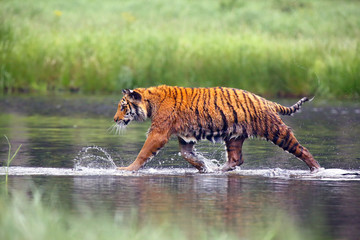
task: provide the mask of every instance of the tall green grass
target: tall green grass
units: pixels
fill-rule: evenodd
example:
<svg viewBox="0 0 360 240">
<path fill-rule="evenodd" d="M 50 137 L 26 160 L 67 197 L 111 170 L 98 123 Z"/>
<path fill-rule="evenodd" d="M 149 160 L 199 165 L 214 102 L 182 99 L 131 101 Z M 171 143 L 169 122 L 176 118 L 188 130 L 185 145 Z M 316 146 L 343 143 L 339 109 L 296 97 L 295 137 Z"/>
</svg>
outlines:
<svg viewBox="0 0 360 240">
<path fill-rule="evenodd" d="M 89 209 L 82 213 L 76 213 L 59 206 L 59 204 L 45 202 L 42 197 L 40 191 L 33 191 L 30 196 L 18 192 L 14 192 L 10 195 L 0 195 L 0 239 L 13 240 L 17 239 L 26 240 L 39 240 L 56 239 L 79 240 L 84 239 L 89 240 L 94 239 L 98 240 L 109 239 L 146 239 L 150 240 L 175 239 L 221 239 L 225 240 L 238 239 L 266 240 L 279 239 L 296 240 L 305 239 L 332 239 L 328 237 L 323 238 L 324 234 L 314 234 L 311 229 L 301 229 L 290 217 L 283 214 L 269 215 L 263 219 L 258 218 L 253 228 L 246 228 L 241 237 L 228 229 L 220 229 L 212 227 L 208 227 L 199 220 L 195 221 L 196 225 L 188 229 L 184 228 L 173 219 L 161 217 L 148 219 L 144 216 L 140 216 L 131 213 L 128 217 L 121 212 L 114 213 L 93 211 Z M 186 218 L 188 222 L 191 214 L 188 214 Z"/>
<path fill-rule="evenodd" d="M 279 96 L 304 95 L 314 94 L 332 97 L 360 97 L 360 16 L 357 11 L 360 7 L 360 2 L 323 0 L 319 1 L 301 0 L 297 1 L 275 0 L 244 1 L 240 0 L 196 1 L 178 0 L 170 2 L 163 0 L 109 1 L 77 1 L 43 0 L 37 1 L 1 0 L 0 8 L 0 92 L 29 91 L 45 92 L 50 91 L 81 91 L 86 93 L 101 92 L 119 92 L 121 88 L 144 87 L 161 84 L 192 86 L 212 86 L 221 85 L 247 89 L 263 95 Z"/>
</svg>

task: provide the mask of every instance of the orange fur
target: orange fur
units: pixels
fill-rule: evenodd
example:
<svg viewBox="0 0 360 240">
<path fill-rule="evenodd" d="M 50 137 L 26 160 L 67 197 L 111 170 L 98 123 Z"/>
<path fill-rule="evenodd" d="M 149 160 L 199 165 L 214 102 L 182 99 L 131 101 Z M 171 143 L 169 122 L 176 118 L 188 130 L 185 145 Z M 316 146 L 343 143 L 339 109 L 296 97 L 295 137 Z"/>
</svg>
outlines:
<svg viewBox="0 0 360 240">
<path fill-rule="evenodd" d="M 289 127 L 284 124 L 279 115 L 284 114 L 289 115 L 295 113 L 308 98 L 304 98 L 289 108 L 273 102 L 246 91 L 237 89 L 220 87 L 212 88 L 189 88 L 164 86 L 141 88 L 130 90 L 124 90 L 124 97 L 119 101 L 118 109 L 114 117 L 115 122 L 121 126 L 126 125 L 133 120 L 144 120 L 149 117 L 152 121 L 146 141 L 135 161 L 131 165 L 118 169 L 125 170 L 138 170 L 166 144 L 172 134 L 178 136 L 182 156 L 190 163 L 200 171 L 206 171 L 204 163 L 193 151 L 194 144 L 201 139 L 207 139 L 213 141 L 221 140 L 225 141 L 228 155 L 228 160 L 221 169 L 225 171 L 231 170 L 243 163 L 242 154 L 242 145 L 245 139 L 251 136 L 259 136 L 271 141 L 305 162 L 312 172 L 321 167 L 306 148 L 300 145 Z"/>
</svg>

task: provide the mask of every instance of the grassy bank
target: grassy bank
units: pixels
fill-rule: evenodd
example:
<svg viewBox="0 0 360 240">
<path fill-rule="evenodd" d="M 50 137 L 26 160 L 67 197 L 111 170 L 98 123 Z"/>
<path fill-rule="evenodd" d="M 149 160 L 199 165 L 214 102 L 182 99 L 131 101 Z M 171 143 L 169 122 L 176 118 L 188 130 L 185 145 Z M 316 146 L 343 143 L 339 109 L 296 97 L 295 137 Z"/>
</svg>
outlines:
<svg viewBox="0 0 360 240">
<path fill-rule="evenodd" d="M 247 89 L 263 95 L 277 96 L 306 95 L 314 94 L 331 97 L 344 97 L 351 98 L 360 96 L 360 17 L 358 13 L 360 2 L 323 0 L 315 1 L 300 0 L 296 1 L 275 0 L 243 1 L 239 0 L 197 1 L 177 0 L 170 3 L 164 0 L 110 1 L 77 1 L 43 0 L 37 1 L 1 0 L 0 8 L 0 92 L 29 91 L 43 92 L 63 90 L 89 93 L 98 92 L 119 92 L 121 88 L 143 87 L 161 84 L 192 86 L 212 86 L 221 85 Z"/>
<path fill-rule="evenodd" d="M 138 216 L 134 213 L 127 216 L 120 212 L 113 214 L 88 209 L 82 213 L 75 213 L 65 209 L 59 204 L 46 202 L 37 190 L 29 196 L 16 192 L 9 196 L 2 194 L 0 196 L 0 239 L 14 240 L 19 239 L 26 240 L 65 239 L 69 240 L 94 239 L 100 240 L 105 239 L 146 239 L 150 240 L 173 239 L 250 239 L 254 240 L 259 239 L 285 239 L 289 240 L 312 239 L 332 239 L 330 238 L 323 238 L 324 235 L 313 232 L 309 229 L 303 229 L 297 226 L 295 222 L 288 216 L 281 214 L 275 215 L 269 215 L 263 219 L 258 219 L 251 229 L 245 229 L 244 236 L 238 236 L 226 229 L 217 229 L 212 227 L 208 227 L 200 221 L 196 221 L 196 225 L 189 229 L 183 228 L 174 219 L 162 218 L 153 218 L 145 220 L 147 216 Z M 190 214 L 186 217 L 188 222 Z M 83 206 L 85 210 L 87 206 Z"/>
</svg>

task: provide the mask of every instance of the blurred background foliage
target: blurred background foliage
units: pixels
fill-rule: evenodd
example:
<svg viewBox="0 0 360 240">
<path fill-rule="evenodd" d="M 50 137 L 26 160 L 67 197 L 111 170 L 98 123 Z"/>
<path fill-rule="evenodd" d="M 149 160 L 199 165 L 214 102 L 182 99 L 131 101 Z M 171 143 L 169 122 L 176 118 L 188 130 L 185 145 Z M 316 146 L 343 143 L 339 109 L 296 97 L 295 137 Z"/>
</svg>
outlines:
<svg viewBox="0 0 360 240">
<path fill-rule="evenodd" d="M 306 0 L 258 0 L 254 1 L 234 0 L 175 0 L 170 2 L 163 0 L 105 0 L 83 0 L 71 1 L 49 0 L 28 1 L 12 0 L 0 0 L 0 93 L 36 92 L 40 93 L 64 91 L 88 93 L 117 93 L 123 88 L 145 87 L 162 84 L 197 87 L 224 86 L 246 89 L 262 95 L 274 97 L 308 95 L 318 95 L 330 98 L 358 98 L 360 94 L 360 24 L 360 1 Z"/>
</svg>

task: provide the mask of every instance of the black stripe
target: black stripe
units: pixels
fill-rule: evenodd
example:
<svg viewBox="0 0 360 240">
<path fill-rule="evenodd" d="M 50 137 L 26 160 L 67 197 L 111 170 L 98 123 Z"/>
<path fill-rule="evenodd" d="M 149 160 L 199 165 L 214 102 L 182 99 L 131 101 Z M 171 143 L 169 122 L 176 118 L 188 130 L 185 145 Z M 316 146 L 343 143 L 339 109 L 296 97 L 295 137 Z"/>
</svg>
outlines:
<svg viewBox="0 0 360 240">
<path fill-rule="evenodd" d="M 268 109 L 267 101 L 263 98 L 260 98 L 260 100 L 261 100 L 263 104 L 265 109 L 267 110 L 265 110 L 264 119 L 264 134 L 263 134 L 267 141 L 268 139 L 269 141 L 269 131 L 270 133 L 268 122 L 269 124 L 269 119 L 271 119 L 272 114 Z"/>
<path fill-rule="evenodd" d="M 249 115 L 250 121 L 252 121 L 252 116 L 250 112 L 249 111 L 249 107 L 247 103 L 246 97 L 245 95 L 246 91 L 243 91 L 242 94 L 244 99 L 245 105 L 246 108 L 243 108 L 245 115 L 246 118 L 245 119 L 247 122 L 247 112 Z M 251 124 L 251 122 L 247 123 L 250 124 Z"/>
<path fill-rule="evenodd" d="M 174 87 L 175 94 L 174 99 L 175 99 L 175 103 L 174 110 L 176 108 L 177 104 L 177 94 L 178 96 L 177 88 L 179 87 Z"/>
<path fill-rule="evenodd" d="M 238 102 L 240 99 L 236 90 L 234 89 L 232 89 L 238 101 L 236 101 L 237 106 L 239 109 L 239 105 L 241 107 L 244 113 L 245 117 L 245 123 L 247 120 L 247 113 L 245 109 L 242 104 L 239 104 Z"/>
<path fill-rule="evenodd" d="M 261 97 L 259 97 L 259 98 L 262 102 L 264 106 L 265 109 L 268 109 L 268 105 L 266 104 L 268 104 L 266 100 L 267 99 L 265 99 Z"/>
<path fill-rule="evenodd" d="M 285 136 L 283 135 L 282 134 L 281 139 L 282 139 L 279 145 L 281 147 L 285 150 L 287 150 L 288 144 L 289 144 L 290 132 L 289 128 L 287 128 L 286 131 Z"/>
<path fill-rule="evenodd" d="M 257 116 L 258 130 L 261 130 L 262 121 L 261 121 L 263 114 L 261 114 L 262 109 L 261 108 L 261 104 L 259 98 L 254 94 L 252 94 L 252 95 L 257 103 L 258 103 L 259 109 L 259 111 L 257 111 L 255 105 L 254 107 L 255 115 Z"/>
<path fill-rule="evenodd" d="M 213 120 L 211 116 L 208 112 L 206 106 L 210 106 L 211 94 L 211 90 L 209 88 L 205 88 L 204 91 L 203 98 L 204 96 L 204 104 L 203 109 L 206 114 L 207 114 L 207 118 L 209 118 L 208 125 L 208 130 L 213 131 L 215 130 L 213 129 L 214 125 Z M 205 97 L 205 92 L 209 93 L 208 94 L 208 98 Z M 205 135 L 205 132 L 202 134 Z M 207 98 L 207 102 L 206 104 L 206 100 Z"/>
<path fill-rule="evenodd" d="M 198 109 L 199 107 L 200 93 L 199 94 L 200 90 L 198 90 L 195 97 L 194 96 L 194 101 L 197 96 L 197 102 L 196 100 L 195 108 Z"/>
<path fill-rule="evenodd" d="M 198 130 L 199 132 L 197 136 L 195 136 L 198 141 L 201 137 L 202 128 L 203 128 L 201 124 L 201 117 L 199 111 L 199 104 L 200 96 L 198 92 L 199 91 L 201 91 L 199 90 L 197 91 L 196 92 L 195 97 L 193 99 L 192 103 L 195 103 L 195 98 L 196 100 L 196 105 L 192 104 L 191 108 L 193 109 L 192 106 L 196 107 L 195 108 L 195 114 L 197 118 L 198 128 L 199 128 Z"/>
<path fill-rule="evenodd" d="M 225 131 L 226 133 L 228 126 L 228 121 L 222 109 L 219 107 L 224 123 L 223 127 L 223 131 Z M 220 87 L 220 89 L 222 93 L 222 94 L 219 95 L 219 98 L 221 101 L 222 106 L 225 107 L 224 104 L 224 93 L 222 87 Z"/>
<path fill-rule="evenodd" d="M 237 113 L 233 105 L 232 104 L 231 100 L 231 96 L 228 88 L 225 88 L 226 94 L 227 92 L 227 96 L 226 98 L 224 93 L 224 97 L 226 101 L 229 108 L 233 110 L 232 111 L 234 118 L 233 128 L 232 132 L 235 133 L 236 131 L 236 127 L 238 124 L 238 118 Z"/>
<path fill-rule="evenodd" d="M 161 105 L 165 100 L 167 97 L 167 93 L 166 89 L 162 91 L 164 92 L 164 97 L 160 102 Z"/>
<path fill-rule="evenodd" d="M 303 154 L 303 147 L 301 146 L 299 146 L 300 152 L 299 154 L 295 154 L 296 157 L 300 158 Z"/>
<path fill-rule="evenodd" d="M 194 111 L 195 101 L 196 98 L 198 94 L 196 90 L 195 92 L 193 88 L 191 88 L 191 94 L 190 103 L 191 103 L 190 107 L 191 111 Z"/>
<path fill-rule="evenodd" d="M 195 136 L 197 140 L 200 140 L 201 139 L 201 135 L 203 130 L 203 127 L 200 120 L 200 117 L 198 109 L 197 110 L 196 108 L 195 113 L 197 117 L 198 127 L 198 134 Z"/>
<path fill-rule="evenodd" d="M 237 94 L 236 89 L 232 88 L 232 90 L 235 96 L 234 96 L 237 109 L 238 108 L 240 108 L 240 104 L 238 103 L 239 99 L 238 95 Z"/>
<path fill-rule="evenodd" d="M 289 128 L 288 128 L 286 132 L 286 135 L 284 139 L 284 144 L 283 148 L 284 150 L 288 150 L 290 142 L 289 141 L 291 132 Z"/>
<path fill-rule="evenodd" d="M 266 114 L 264 114 L 264 122 L 263 120 L 264 124 L 264 132 L 263 134 L 267 141 L 269 138 L 269 131 L 268 122 L 269 118 L 268 120 L 268 115 Z"/>
<path fill-rule="evenodd" d="M 183 100 L 183 88 L 178 89 L 180 90 L 180 93 L 181 101 L 180 101 L 182 104 Z"/>
<path fill-rule="evenodd" d="M 289 150 L 288 151 L 293 154 L 295 151 L 296 153 L 296 149 L 299 144 L 300 143 L 296 142 L 290 147 L 289 145 Z"/>
<path fill-rule="evenodd" d="M 131 107 L 135 109 L 136 115 L 139 116 L 139 106 L 135 105 L 137 104 L 131 103 L 130 102 Z"/>
<path fill-rule="evenodd" d="M 284 143 L 284 139 L 282 139 L 280 143 L 277 145 L 282 148 L 283 148 Z"/>
<path fill-rule="evenodd" d="M 205 111 L 207 105 L 206 100 L 208 99 L 209 101 L 210 97 L 210 92 L 208 98 L 205 97 L 205 94 L 206 90 L 205 88 L 203 94 L 202 92 L 203 102 L 203 111 L 206 112 L 208 111 Z"/>
<path fill-rule="evenodd" d="M 228 124 L 227 121 L 226 117 L 224 113 L 221 108 L 217 105 L 217 92 L 215 88 L 214 91 L 215 89 L 214 101 L 215 109 L 219 111 L 221 115 L 223 123 L 223 126 L 222 131 L 226 131 L 227 129 Z M 221 96 L 220 97 L 221 99 Z"/>
<path fill-rule="evenodd" d="M 175 107 L 173 108 L 171 113 L 168 113 L 168 114 L 167 118 L 163 120 L 160 124 L 166 123 L 170 118 L 171 120 L 172 114 L 176 109 Z M 170 91 L 171 94 L 171 87 L 166 88 Z M 161 102 L 160 104 L 167 98 L 165 97 Z M 164 91 L 165 95 L 167 94 L 166 89 Z M 176 101 L 176 97 L 175 95 L 175 99 Z M 175 101 L 175 105 L 176 107 L 176 103 Z M 172 98 L 172 93 L 171 96 Z"/>
<path fill-rule="evenodd" d="M 172 92 L 173 87 L 168 87 L 167 89 L 169 93 L 167 94 L 170 95 L 172 97 L 173 90 Z"/>
<path fill-rule="evenodd" d="M 253 135 L 257 136 L 257 116 L 254 117 L 252 113 L 251 115 L 250 109 L 249 107 L 249 111 L 251 119 L 252 122 L 250 123 L 253 129 L 252 128 L 253 132 Z M 253 108 L 254 112 L 254 115 L 258 115 L 256 113 L 255 107 L 252 102 L 250 98 L 244 93 L 243 92 L 244 98 L 245 100 L 247 97 L 251 108 Z M 246 99 L 245 101 L 247 102 Z"/>
<path fill-rule="evenodd" d="M 207 130 L 212 131 L 213 125 L 213 120 L 211 116 L 208 112 L 208 107 L 210 103 L 210 93 L 209 89 L 205 88 L 200 88 L 195 90 L 197 90 L 197 91 L 195 96 L 192 101 L 195 102 L 196 100 L 196 104 L 194 105 L 195 109 L 195 113 L 197 117 L 198 126 L 199 128 L 199 132 L 197 136 L 195 136 L 198 140 L 201 138 L 205 138 L 206 131 L 203 130 L 204 128 L 201 123 L 200 106 L 201 105 L 202 109 L 202 115 L 205 119 L 209 119 L 204 122 L 207 123 Z M 203 104 L 200 104 L 200 100 L 201 96 L 203 98 L 202 103 Z"/>
<path fill-rule="evenodd" d="M 145 100 L 147 101 L 147 117 L 150 118 L 151 118 L 152 114 L 152 106 L 149 100 Z"/>
<path fill-rule="evenodd" d="M 231 96 L 228 88 L 226 88 L 227 96 L 228 96 L 227 103 L 229 107 L 230 108 L 232 109 L 234 117 L 234 123 L 237 124 L 238 122 L 238 118 L 237 113 L 234 107 L 231 103 Z"/>
<path fill-rule="evenodd" d="M 243 124 L 241 124 L 243 133 L 242 132 L 242 137 L 247 138 L 248 138 L 248 136 L 246 128 Z"/>
<path fill-rule="evenodd" d="M 284 115 L 288 115 L 288 113 L 287 108 L 282 106 L 282 111 Z"/>
<path fill-rule="evenodd" d="M 279 132 L 279 127 L 276 125 L 275 124 L 276 128 L 276 133 L 275 131 L 272 141 L 275 143 L 273 144 L 277 144 L 277 141 L 279 137 L 280 131 Z"/>
</svg>

